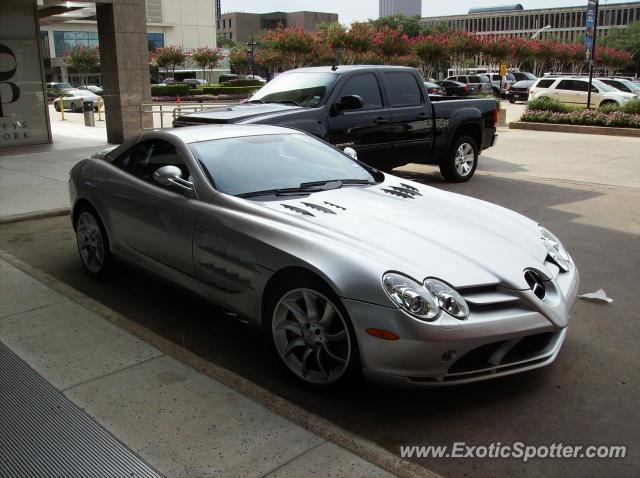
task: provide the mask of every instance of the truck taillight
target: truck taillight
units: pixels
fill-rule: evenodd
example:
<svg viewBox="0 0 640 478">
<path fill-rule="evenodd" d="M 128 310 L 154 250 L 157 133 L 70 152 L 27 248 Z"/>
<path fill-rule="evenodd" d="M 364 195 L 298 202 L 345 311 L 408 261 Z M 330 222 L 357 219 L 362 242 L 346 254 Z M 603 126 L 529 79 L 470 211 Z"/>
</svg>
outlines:
<svg viewBox="0 0 640 478">
<path fill-rule="evenodd" d="M 494 128 L 497 125 L 498 121 L 498 110 L 497 108 L 493 110 L 493 122 Z"/>
<path fill-rule="evenodd" d="M 469 90 L 469 89 L 468 85 L 464 85 L 464 91 L 468 92 Z"/>
</svg>

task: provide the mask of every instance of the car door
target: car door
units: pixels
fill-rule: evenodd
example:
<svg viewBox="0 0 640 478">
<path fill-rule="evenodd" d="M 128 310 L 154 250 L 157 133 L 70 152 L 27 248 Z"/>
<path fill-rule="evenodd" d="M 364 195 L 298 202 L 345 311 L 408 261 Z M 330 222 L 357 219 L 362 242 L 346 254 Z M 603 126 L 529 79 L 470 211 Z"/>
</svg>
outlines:
<svg viewBox="0 0 640 478">
<path fill-rule="evenodd" d="M 192 241 L 197 211 L 195 199 L 179 189 L 160 185 L 153 180 L 153 173 L 162 166 L 172 165 L 180 168 L 183 172 L 183 179 L 189 179 L 189 170 L 184 160 L 171 143 L 159 140 L 148 140 L 140 143 L 135 149 L 125 153 L 114 161 L 114 167 L 107 180 L 108 184 L 103 189 L 109 197 L 109 213 L 113 232 L 118 235 L 118 242 L 140 254 L 185 273 L 194 275 L 194 268 L 192 250 Z"/>
<path fill-rule="evenodd" d="M 589 85 L 587 81 L 579 80 L 575 80 L 574 85 L 574 103 L 579 105 L 586 106 L 588 97 Z M 592 101 L 599 104 L 599 91 L 596 87 L 592 86 Z"/>
<path fill-rule="evenodd" d="M 392 146 L 388 133 L 389 123 L 389 112 L 384 102 L 378 78 L 373 72 L 363 72 L 349 77 L 341 87 L 334 103 L 331 107 L 328 120 L 329 128 L 328 138 L 329 142 L 339 147 L 352 146 L 358 153 L 359 159 L 365 162 L 381 159 L 391 150 Z M 351 110 L 341 111 L 337 105 L 342 97 L 356 95 L 362 99 L 363 104 L 362 108 Z"/>
<path fill-rule="evenodd" d="M 575 80 L 565 79 L 559 82 L 552 91 L 555 98 L 562 102 L 567 103 L 573 104 L 578 101 L 575 90 Z"/>
<path fill-rule="evenodd" d="M 390 110 L 390 116 L 391 124 L 390 133 L 393 144 L 394 155 L 399 154 L 404 158 L 410 158 L 414 161 L 425 161 L 433 143 L 433 119 L 429 100 L 421 88 L 415 75 L 407 71 L 384 71 L 383 76 L 383 81 Z"/>
</svg>

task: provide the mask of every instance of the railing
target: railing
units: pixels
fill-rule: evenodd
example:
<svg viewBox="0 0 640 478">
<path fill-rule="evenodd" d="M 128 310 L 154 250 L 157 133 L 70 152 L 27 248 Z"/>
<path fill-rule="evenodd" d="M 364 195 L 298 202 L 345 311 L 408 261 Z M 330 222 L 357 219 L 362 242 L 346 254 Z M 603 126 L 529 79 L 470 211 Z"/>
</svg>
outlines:
<svg viewBox="0 0 640 478">
<path fill-rule="evenodd" d="M 201 111 L 212 107 L 238 104 L 238 102 L 228 101 L 230 102 L 202 103 L 190 103 L 179 105 L 175 103 L 169 104 L 143 104 L 138 108 L 139 114 L 139 123 L 142 130 L 149 130 L 167 128 L 172 127 L 172 121 L 181 114 L 186 113 Z"/>
</svg>

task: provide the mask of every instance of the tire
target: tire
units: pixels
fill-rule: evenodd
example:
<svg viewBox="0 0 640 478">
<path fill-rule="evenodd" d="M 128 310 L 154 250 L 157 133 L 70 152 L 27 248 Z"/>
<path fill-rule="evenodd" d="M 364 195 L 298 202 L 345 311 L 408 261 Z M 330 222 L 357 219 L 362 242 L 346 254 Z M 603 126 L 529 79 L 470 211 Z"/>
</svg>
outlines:
<svg viewBox="0 0 640 478">
<path fill-rule="evenodd" d="M 55 111 L 60 112 L 60 105 L 57 101 L 56 103 L 55 101 L 54 106 Z"/>
<path fill-rule="evenodd" d="M 71 106 L 71 110 L 76 113 L 82 111 L 79 108 L 78 109 L 75 103 L 72 103 Z"/>
<path fill-rule="evenodd" d="M 509 103 L 513 104 L 517 103 L 516 102 L 515 98 L 510 98 L 508 99 Z"/>
<path fill-rule="evenodd" d="M 440 162 L 440 172 L 445 179 L 450 182 L 466 182 L 474 175 L 478 162 L 478 148 L 476 142 L 472 137 L 465 135 L 461 135 L 454 138 L 451 148 L 448 155 L 444 160 Z"/>
<path fill-rule="evenodd" d="M 113 260 L 110 250 L 109 240 L 104 226 L 99 216 L 95 210 L 89 206 L 85 206 L 80 208 L 75 214 L 74 225 L 74 229 L 76 233 L 76 241 L 81 262 L 86 271 L 95 277 L 105 277 L 111 269 Z"/>
<path fill-rule="evenodd" d="M 360 361 L 358 347 L 352 324 L 347 312 L 339 298 L 328 285 L 313 276 L 299 275 L 279 283 L 270 293 L 266 300 L 264 320 L 271 345 L 286 369 L 299 382 L 311 387 L 332 387 L 346 384 L 350 379 L 357 378 L 360 372 Z"/>
<path fill-rule="evenodd" d="M 620 106 L 619 103 L 613 100 L 605 100 L 600 103 L 599 108 L 602 107 L 618 107 Z"/>
<path fill-rule="evenodd" d="M 494 87 L 493 86 L 492 91 L 493 95 L 495 96 L 499 96 L 500 94 L 500 90 L 498 88 Z"/>
</svg>

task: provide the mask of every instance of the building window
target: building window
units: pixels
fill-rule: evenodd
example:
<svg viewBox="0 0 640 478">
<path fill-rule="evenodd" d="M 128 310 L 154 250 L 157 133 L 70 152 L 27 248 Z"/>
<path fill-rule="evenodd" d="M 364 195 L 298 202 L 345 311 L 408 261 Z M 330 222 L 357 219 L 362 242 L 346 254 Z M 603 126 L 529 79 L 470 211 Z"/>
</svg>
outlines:
<svg viewBox="0 0 640 478">
<path fill-rule="evenodd" d="M 231 28 L 232 24 L 232 19 L 230 19 L 232 18 L 228 19 L 228 27 Z"/>
<path fill-rule="evenodd" d="M 40 34 L 40 43 L 43 56 L 43 58 L 50 58 L 49 39 L 48 35 L 48 31 L 41 31 Z"/>
<path fill-rule="evenodd" d="M 63 57 L 77 47 L 83 46 L 87 48 L 94 48 L 98 47 L 98 32 L 92 32 L 60 31 L 54 31 L 54 48 L 56 57 Z"/>
<path fill-rule="evenodd" d="M 217 29 L 220 30 L 220 20 L 217 20 Z"/>
<path fill-rule="evenodd" d="M 164 45 L 164 33 L 147 33 L 148 50 L 151 51 L 157 48 L 162 48 Z"/>
<path fill-rule="evenodd" d="M 233 40 L 233 32 L 230 31 L 229 34 L 229 39 L 232 40 Z"/>
</svg>

